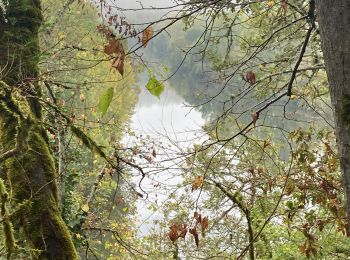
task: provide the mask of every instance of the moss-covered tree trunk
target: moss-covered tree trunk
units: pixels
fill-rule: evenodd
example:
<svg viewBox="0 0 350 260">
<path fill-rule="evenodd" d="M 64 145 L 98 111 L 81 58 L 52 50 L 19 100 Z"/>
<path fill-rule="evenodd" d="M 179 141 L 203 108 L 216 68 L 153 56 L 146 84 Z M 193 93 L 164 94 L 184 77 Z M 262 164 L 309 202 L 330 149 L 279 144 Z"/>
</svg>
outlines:
<svg viewBox="0 0 350 260">
<path fill-rule="evenodd" d="M 77 259 L 78 257 L 68 230 L 61 217 L 58 201 L 55 169 L 51 152 L 48 145 L 45 132 L 41 124 L 41 109 L 39 100 L 41 93 L 38 81 L 38 64 L 40 52 L 39 47 L 38 32 L 42 21 L 40 0 L 6 0 L 5 5 L 6 9 L 0 12 L 0 145 L 0 156 L 11 150 L 10 156 L 0 158 L 1 176 L 7 185 L 11 200 L 11 209 L 20 208 L 18 212 L 10 217 L 16 231 L 23 230 L 24 236 L 31 250 L 32 259 Z"/>
</svg>

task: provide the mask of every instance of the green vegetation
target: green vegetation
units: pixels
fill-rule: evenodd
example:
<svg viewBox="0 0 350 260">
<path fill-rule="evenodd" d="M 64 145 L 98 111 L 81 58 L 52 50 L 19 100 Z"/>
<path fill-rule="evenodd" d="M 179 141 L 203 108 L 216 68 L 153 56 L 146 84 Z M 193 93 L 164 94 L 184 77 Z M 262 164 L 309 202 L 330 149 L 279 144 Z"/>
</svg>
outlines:
<svg viewBox="0 0 350 260">
<path fill-rule="evenodd" d="M 349 58 L 344 43 L 350 41 L 346 29 L 350 27 L 346 14 L 339 12 L 339 20 L 325 15 L 325 9 L 331 13 L 345 5 L 345 0 L 341 0 L 329 9 L 326 1 L 273 0 L 259 1 L 177 1 L 173 7 L 165 7 L 155 2 L 153 7 L 121 8 L 119 1 L 3 0 L 0 4 L 0 210 L 2 228 L 0 234 L 0 258 L 17 259 L 349 259 L 350 201 L 348 197 L 350 181 L 349 92 L 347 75 Z M 205 121 L 200 130 L 176 132 L 171 116 L 182 118 L 178 109 L 174 115 L 166 114 L 167 94 L 175 92 L 188 106 L 188 115 L 193 109 L 201 113 Z M 149 134 L 146 126 L 140 131 L 132 120 L 141 90 L 138 84 L 153 97 L 151 127 L 155 128 L 160 114 L 164 120 L 157 136 Z M 343 41 L 339 41 L 339 27 L 344 29 Z M 333 22 L 334 30 L 328 30 L 328 24 Z M 147 22 L 141 21 L 147 13 Z M 166 120 L 171 122 L 168 130 Z"/>
</svg>

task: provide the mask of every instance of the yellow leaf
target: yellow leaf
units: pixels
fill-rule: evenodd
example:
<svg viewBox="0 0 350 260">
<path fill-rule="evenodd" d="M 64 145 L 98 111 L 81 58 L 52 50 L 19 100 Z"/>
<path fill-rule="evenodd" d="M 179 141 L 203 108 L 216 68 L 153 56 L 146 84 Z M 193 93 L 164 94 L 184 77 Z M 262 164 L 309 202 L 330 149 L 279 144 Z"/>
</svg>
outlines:
<svg viewBox="0 0 350 260">
<path fill-rule="evenodd" d="M 275 3 L 275 1 L 273 0 L 268 0 L 267 3 L 268 7 L 272 7 Z"/>
<path fill-rule="evenodd" d="M 85 212 L 88 212 L 89 210 L 89 206 L 86 202 L 86 204 L 82 205 L 81 209 Z"/>
</svg>

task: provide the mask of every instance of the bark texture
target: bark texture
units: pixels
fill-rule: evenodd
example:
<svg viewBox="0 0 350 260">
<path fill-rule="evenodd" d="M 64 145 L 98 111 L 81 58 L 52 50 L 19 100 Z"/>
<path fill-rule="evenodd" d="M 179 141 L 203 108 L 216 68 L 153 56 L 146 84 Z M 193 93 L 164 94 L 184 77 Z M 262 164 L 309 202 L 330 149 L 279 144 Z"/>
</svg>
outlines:
<svg viewBox="0 0 350 260">
<path fill-rule="evenodd" d="M 323 52 L 329 84 L 332 103 L 334 110 L 334 116 L 335 120 L 337 141 L 340 159 L 340 165 L 343 176 L 348 227 L 347 232 L 349 236 L 350 220 L 350 0 L 338 0 L 334 1 L 326 0 L 319 0 L 316 2 L 317 12 L 317 17 L 319 25 Z"/>
<path fill-rule="evenodd" d="M 23 148 L 0 164 L 1 176 L 11 189 L 11 207 L 20 209 L 10 218 L 17 233 L 21 227 L 31 250 L 32 259 L 78 259 L 70 234 L 61 216 L 59 208 L 56 181 L 57 177 L 51 151 L 48 144 L 45 132 L 41 124 L 41 108 L 37 98 L 41 95 L 40 87 L 37 82 L 39 57 L 40 53 L 38 32 L 42 21 L 40 0 L 5 0 L 6 10 L 0 13 L 0 149 L 1 153 L 8 151 L 18 146 Z"/>
</svg>

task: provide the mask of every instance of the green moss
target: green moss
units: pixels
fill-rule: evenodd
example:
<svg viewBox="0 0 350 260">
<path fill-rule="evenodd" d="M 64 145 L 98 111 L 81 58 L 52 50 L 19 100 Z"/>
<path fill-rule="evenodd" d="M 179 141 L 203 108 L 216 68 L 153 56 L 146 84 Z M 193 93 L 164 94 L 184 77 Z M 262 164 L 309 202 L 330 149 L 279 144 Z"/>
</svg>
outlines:
<svg viewBox="0 0 350 260">
<path fill-rule="evenodd" d="M 13 208 L 17 208 L 18 212 L 15 213 L 18 218 L 14 223 L 17 226 L 23 226 L 26 238 L 30 247 L 33 259 L 78 259 L 73 243 L 68 230 L 62 219 L 58 204 L 58 196 L 56 182 L 56 175 L 53 158 L 46 142 L 42 127 L 35 117 L 30 114 L 28 107 L 24 104 L 19 105 L 7 92 L 4 84 L 0 84 L 3 88 L 0 91 L 0 143 L 9 149 L 13 148 L 15 144 L 14 140 L 20 130 L 27 130 L 25 137 L 28 148 L 15 157 L 9 159 L 2 165 L 6 172 L 8 180 L 11 185 L 12 196 L 11 200 Z M 13 243 L 13 232 L 11 223 L 7 222 L 4 229 L 9 248 Z M 26 110 L 27 118 L 24 118 L 21 108 Z M 0 186 L 0 192 L 6 188 Z"/>
<path fill-rule="evenodd" d="M 107 159 L 107 157 L 105 153 L 100 146 L 98 146 L 96 142 L 82 131 L 82 130 L 77 127 L 76 127 L 73 125 L 71 125 L 70 128 L 74 135 L 81 140 L 86 147 L 95 152 L 103 158 Z"/>
<path fill-rule="evenodd" d="M 3 219 L 2 221 L 3 227 L 3 232 L 5 241 L 4 242 L 7 252 L 9 258 L 14 251 L 16 246 L 15 245 L 15 241 L 13 227 L 11 222 L 10 221 L 9 214 L 7 210 L 7 204 L 9 199 L 7 190 L 6 189 L 4 182 L 1 178 L 0 181 L 0 188 L 1 208 L 1 215 Z"/>
</svg>

